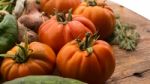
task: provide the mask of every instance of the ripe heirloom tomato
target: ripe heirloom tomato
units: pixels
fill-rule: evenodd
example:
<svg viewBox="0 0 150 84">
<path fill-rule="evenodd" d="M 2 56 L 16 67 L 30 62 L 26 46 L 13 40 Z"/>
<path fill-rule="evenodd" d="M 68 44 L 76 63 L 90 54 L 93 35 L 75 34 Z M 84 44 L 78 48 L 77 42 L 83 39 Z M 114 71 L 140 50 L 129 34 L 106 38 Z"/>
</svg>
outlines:
<svg viewBox="0 0 150 84">
<path fill-rule="evenodd" d="M 78 38 L 82 38 L 84 37 L 86 32 L 94 33 L 96 30 L 95 26 L 94 25 L 91 21 L 86 18 L 82 16 L 75 16 L 70 14 L 72 13 L 70 13 L 67 15 L 66 15 L 62 13 L 58 13 L 58 14 L 54 16 L 49 20 L 45 22 L 40 26 L 39 31 L 38 33 L 40 42 L 44 43 L 52 47 L 53 50 L 57 53 L 61 48 L 63 46 L 68 42 L 72 40 L 73 40 L 78 37 Z"/>
<path fill-rule="evenodd" d="M 25 76 L 30 75 L 44 75 L 51 74 L 54 69 L 56 60 L 56 56 L 53 50 L 47 45 L 42 43 L 37 42 L 33 42 L 28 45 L 28 48 L 20 47 L 24 45 L 24 44 L 19 45 L 21 46 L 16 46 L 6 53 L 6 56 L 3 61 L 1 67 L 1 73 L 5 80 L 11 80 L 16 78 Z"/>
<path fill-rule="evenodd" d="M 89 84 L 104 84 L 105 81 L 111 76 L 114 71 L 115 67 L 115 61 L 114 54 L 112 48 L 107 42 L 100 40 L 95 40 L 98 38 L 95 33 L 91 38 L 90 33 L 87 33 L 86 38 L 82 41 L 78 39 L 70 42 L 65 45 L 64 46 L 59 52 L 57 56 L 56 61 L 58 69 L 62 76 L 72 78 L 78 79 L 82 81 L 86 82 Z"/>
<path fill-rule="evenodd" d="M 68 11 L 71 7 L 73 10 L 79 5 L 81 1 L 79 0 L 40 0 L 40 5 L 42 10 L 47 13 L 49 14 L 53 14 L 55 9 L 62 12 L 68 12 Z"/>
<path fill-rule="evenodd" d="M 115 24 L 115 16 L 112 9 L 106 4 L 104 3 L 99 3 L 94 0 L 92 2 L 91 0 L 87 0 L 87 2 L 83 2 L 77 7 L 73 13 L 73 14 L 80 15 L 84 16 L 89 19 L 93 22 L 97 30 L 101 36 L 100 38 L 102 39 L 106 39 L 113 33 Z"/>
</svg>

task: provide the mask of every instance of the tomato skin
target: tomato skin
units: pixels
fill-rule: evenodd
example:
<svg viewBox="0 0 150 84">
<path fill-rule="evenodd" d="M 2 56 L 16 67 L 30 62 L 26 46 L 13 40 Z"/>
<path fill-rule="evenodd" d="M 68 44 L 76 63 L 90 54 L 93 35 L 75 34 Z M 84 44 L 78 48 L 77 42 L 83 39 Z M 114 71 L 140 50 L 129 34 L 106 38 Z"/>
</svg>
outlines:
<svg viewBox="0 0 150 84">
<path fill-rule="evenodd" d="M 57 55 L 56 63 L 57 63 L 58 70 L 60 71 L 61 75 L 65 77 L 74 78 L 88 83 L 89 84 L 104 84 L 105 81 L 111 76 L 114 71 L 115 67 L 115 61 L 114 54 L 112 48 L 109 44 L 104 41 L 100 40 L 97 40 L 92 47 L 93 49 L 93 53 L 90 54 L 86 51 L 84 51 L 80 50 L 76 41 L 73 41 L 68 43 L 61 49 Z"/>
<path fill-rule="evenodd" d="M 82 16 L 74 16 L 73 14 L 72 21 L 69 21 L 65 24 L 58 22 L 55 16 L 54 16 L 49 20 L 45 22 L 40 26 L 39 31 L 38 33 L 40 42 L 44 43 L 52 47 L 52 49 L 56 52 L 54 53 L 58 53 L 58 52 L 62 47 L 63 46 L 68 42 L 77 38 L 82 38 L 84 37 L 86 32 L 90 32 L 92 35 L 95 31 L 96 33 L 96 29 L 94 25 L 91 21 L 86 18 Z"/>
<path fill-rule="evenodd" d="M 87 2 L 83 2 L 75 9 L 76 10 L 72 13 L 76 15 L 81 15 L 87 18 L 93 22 L 97 30 L 101 36 L 99 37 L 102 39 L 106 39 L 113 33 L 115 24 L 116 23 L 115 20 L 115 16 L 113 10 L 112 11 L 111 7 L 107 6 L 107 4 L 101 5 L 98 4 L 98 2 L 96 6 L 88 6 L 88 3 Z"/>
<path fill-rule="evenodd" d="M 53 71 L 56 63 L 55 64 L 56 60 L 56 56 L 53 50 L 48 46 L 44 44 L 37 42 L 31 42 L 33 43 L 29 44 L 29 49 L 33 51 L 29 54 L 29 56 L 28 60 L 23 63 L 19 63 L 17 62 L 12 58 L 4 58 L 4 59 L 1 66 L 1 73 L 5 80 L 10 80 L 21 77 L 31 75 L 45 75 L 52 74 Z M 6 53 L 8 54 L 15 55 L 18 51 L 19 46 L 15 46 L 15 47 L 11 49 L 11 50 Z"/>
<path fill-rule="evenodd" d="M 68 10 L 72 8 L 73 10 L 82 2 L 79 0 L 70 0 L 72 1 L 68 0 L 40 0 L 40 4 L 42 11 L 46 12 L 47 13 L 50 15 L 50 14 L 54 14 L 54 11 L 57 10 L 61 12 L 68 12 Z"/>
</svg>

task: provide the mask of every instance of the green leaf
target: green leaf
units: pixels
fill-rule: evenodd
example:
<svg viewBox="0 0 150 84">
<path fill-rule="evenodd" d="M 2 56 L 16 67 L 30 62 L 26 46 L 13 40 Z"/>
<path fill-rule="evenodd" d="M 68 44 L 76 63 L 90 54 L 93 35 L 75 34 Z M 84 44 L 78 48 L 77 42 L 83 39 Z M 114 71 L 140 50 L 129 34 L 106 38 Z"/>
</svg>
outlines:
<svg viewBox="0 0 150 84">
<path fill-rule="evenodd" d="M 115 30 L 113 34 L 113 36 L 114 37 L 108 38 L 112 40 L 110 41 L 112 44 L 116 44 L 120 46 L 119 47 L 128 51 L 132 51 L 135 50 L 136 46 L 137 46 L 140 35 L 135 31 L 134 32 L 135 27 L 134 29 L 135 26 L 127 24 L 122 24 L 119 19 L 119 17 L 117 17 L 116 20 Z"/>
<path fill-rule="evenodd" d="M 93 52 L 93 48 L 91 47 L 87 48 L 86 47 L 86 51 L 90 54 L 94 53 Z"/>
</svg>

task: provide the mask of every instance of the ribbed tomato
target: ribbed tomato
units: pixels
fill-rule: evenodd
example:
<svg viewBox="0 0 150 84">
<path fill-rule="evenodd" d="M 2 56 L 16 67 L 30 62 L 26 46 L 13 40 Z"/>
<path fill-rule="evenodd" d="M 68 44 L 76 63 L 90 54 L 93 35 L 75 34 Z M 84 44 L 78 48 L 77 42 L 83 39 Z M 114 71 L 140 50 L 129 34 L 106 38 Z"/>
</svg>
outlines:
<svg viewBox="0 0 150 84">
<path fill-rule="evenodd" d="M 3 61 L 1 67 L 1 73 L 5 80 L 11 80 L 16 78 L 25 76 L 30 75 L 44 75 L 51 74 L 54 69 L 56 60 L 56 57 L 54 51 L 47 45 L 37 42 L 33 42 L 29 44 L 28 49 L 23 47 L 21 47 L 16 46 L 6 53 L 8 54 L 4 55 L 6 56 Z M 25 44 L 21 45 L 23 46 Z"/>
<path fill-rule="evenodd" d="M 88 32 L 86 36 L 86 37 L 87 38 L 82 41 L 81 40 L 73 41 L 72 41 L 66 44 L 59 52 L 57 56 L 56 62 L 57 64 L 58 69 L 60 72 L 62 76 L 72 78 L 78 79 L 82 81 L 86 82 L 89 84 L 105 84 L 104 82 L 111 76 L 114 71 L 115 67 L 115 61 L 114 54 L 112 48 L 107 42 L 100 40 L 95 40 L 98 38 L 95 35 L 91 37 Z M 94 38 L 96 37 L 96 39 Z"/>
<path fill-rule="evenodd" d="M 61 48 L 63 46 L 68 42 L 77 38 L 82 38 L 84 37 L 86 32 L 94 33 L 96 30 L 96 29 L 94 25 L 91 21 L 86 18 L 82 16 L 76 16 L 69 14 L 70 15 L 65 15 L 61 13 L 60 13 L 55 16 L 54 16 L 49 20 L 45 22 L 40 26 L 38 34 L 39 34 L 39 38 L 40 42 L 46 43 L 47 45 L 51 46 L 53 50 L 57 53 Z"/>
<path fill-rule="evenodd" d="M 50 14 L 54 14 L 54 11 L 57 10 L 63 12 L 68 12 L 68 11 L 71 7 L 73 10 L 80 4 L 80 0 L 40 0 L 40 4 L 42 11 L 44 11 L 46 13 Z"/>
<path fill-rule="evenodd" d="M 94 0 L 92 2 L 91 0 L 87 0 L 87 2 L 83 2 L 77 7 L 73 13 L 73 14 L 80 15 L 84 16 L 89 19 L 93 22 L 97 30 L 101 36 L 100 38 L 102 39 L 106 39 L 107 38 L 113 33 L 115 24 L 115 16 L 113 11 L 107 4 L 103 3 L 99 3 Z M 101 0 L 97 0 L 99 1 Z"/>
</svg>

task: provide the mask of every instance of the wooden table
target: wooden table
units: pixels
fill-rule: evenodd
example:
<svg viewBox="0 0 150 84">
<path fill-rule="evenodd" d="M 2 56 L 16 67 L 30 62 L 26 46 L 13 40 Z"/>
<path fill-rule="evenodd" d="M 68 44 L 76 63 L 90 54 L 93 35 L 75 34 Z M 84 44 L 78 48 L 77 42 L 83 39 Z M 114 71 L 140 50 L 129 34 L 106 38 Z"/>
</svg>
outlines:
<svg viewBox="0 0 150 84">
<path fill-rule="evenodd" d="M 124 23 L 128 23 L 136 26 L 136 30 L 140 35 L 140 39 L 137 47 L 135 51 L 131 52 L 119 49 L 118 46 L 113 46 L 115 54 L 116 60 L 116 66 L 115 71 L 112 76 L 107 82 L 107 84 L 150 84 L 150 21 L 143 17 L 124 7 L 108 1 L 108 3 L 114 10 L 114 11 L 119 13 L 121 17 L 121 21 Z"/>
</svg>

